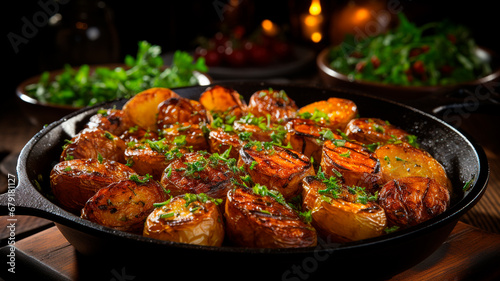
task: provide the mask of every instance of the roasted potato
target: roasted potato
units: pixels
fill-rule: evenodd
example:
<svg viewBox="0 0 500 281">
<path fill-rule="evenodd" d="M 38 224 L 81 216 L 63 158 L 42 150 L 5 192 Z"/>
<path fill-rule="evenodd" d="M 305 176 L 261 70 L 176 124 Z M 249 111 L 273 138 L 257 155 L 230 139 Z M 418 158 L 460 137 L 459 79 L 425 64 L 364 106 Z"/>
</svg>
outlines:
<svg viewBox="0 0 500 281">
<path fill-rule="evenodd" d="M 366 188 L 370 192 L 374 192 L 378 190 L 383 183 L 379 160 L 375 156 L 375 154 L 371 152 L 360 144 L 349 141 L 335 139 L 334 141 L 328 140 L 323 144 L 321 163 L 321 169 L 329 176 L 335 176 L 340 177 L 345 185 L 350 186 L 358 186 Z"/>
<path fill-rule="evenodd" d="M 138 234 L 142 233 L 145 221 L 148 216 L 154 209 L 153 203 L 158 202 L 162 202 L 167 200 L 167 194 L 160 184 L 156 181 L 143 177 L 133 175 L 128 179 L 113 183 L 101 189 L 93 196 L 88 200 L 82 210 L 81 217 L 90 221 L 119 230 Z"/>
<path fill-rule="evenodd" d="M 312 224 L 316 229 L 320 236 L 330 241 L 336 241 L 340 242 L 355 241 L 378 236 L 382 234 L 384 229 L 387 225 L 387 221 L 384 209 L 375 202 L 369 201 L 366 193 L 363 193 L 362 189 L 351 189 L 355 192 L 350 192 L 347 186 L 335 181 L 335 179 L 323 180 L 313 176 L 310 176 L 303 179 L 303 207 L 304 211 L 311 211 Z M 364 200 L 360 199 L 359 191 Z"/>
<path fill-rule="evenodd" d="M 151 141 L 147 140 L 141 143 L 134 142 L 136 143 L 129 142 L 124 154 L 127 162 L 131 168 L 135 170 L 138 174 L 143 175 L 149 174 L 156 180 L 161 180 L 161 177 L 165 169 L 172 160 L 179 157 L 185 153 L 191 152 L 190 147 L 178 146 L 166 141 L 165 138 L 157 141 Z"/>
<path fill-rule="evenodd" d="M 217 85 L 214 86 L 207 88 L 200 96 L 199 101 L 204 107 L 207 111 L 209 122 L 212 123 L 216 117 L 224 118 L 227 116 L 233 116 L 238 119 L 247 113 L 247 106 L 245 101 L 241 95 L 235 90 Z"/>
<path fill-rule="evenodd" d="M 147 140 L 154 141 L 158 141 L 160 138 L 157 132 L 155 131 L 147 130 L 143 128 L 137 126 L 131 127 L 119 136 L 119 137 L 127 143 L 130 142 L 144 142 Z"/>
<path fill-rule="evenodd" d="M 315 172 L 309 158 L 301 153 L 268 143 L 254 142 L 248 142 L 240 151 L 240 157 L 238 161 L 238 167 L 242 166 L 250 176 L 254 182 L 266 186 L 270 189 L 277 190 L 288 200 L 300 194 L 301 192 L 301 182 L 304 177 L 314 175 Z"/>
<path fill-rule="evenodd" d="M 425 177 L 414 176 L 395 179 L 388 182 L 381 189 L 379 195 L 379 203 L 385 209 L 388 220 L 390 224 L 404 228 L 405 227 L 412 226 L 432 218 L 443 212 L 448 208 L 450 201 L 450 195 L 447 187 L 442 185 L 435 180 Z"/>
<path fill-rule="evenodd" d="M 99 189 L 105 187 L 114 182 L 127 179 L 136 172 L 131 168 L 121 163 L 105 159 L 100 160 L 96 159 L 75 159 L 59 162 L 53 167 L 50 174 L 50 183 L 52 192 L 58 202 L 65 210 L 76 213 L 79 213 L 89 198 L 93 196 Z"/>
<path fill-rule="evenodd" d="M 357 118 L 350 121 L 346 129 L 346 134 L 349 138 L 364 144 L 371 144 L 376 143 L 385 144 L 389 142 L 405 141 L 414 140 L 410 134 L 404 130 L 397 127 L 384 120 L 376 118 Z"/>
<path fill-rule="evenodd" d="M 140 127 L 150 130 L 157 130 L 157 117 L 159 104 L 168 99 L 174 97 L 180 97 L 177 93 L 167 88 L 161 88 L 151 88 L 137 94 L 127 101 L 127 102 L 123 107 L 124 112 L 132 122 Z"/>
<path fill-rule="evenodd" d="M 286 204 L 279 203 L 273 196 L 256 194 L 252 189 L 242 188 L 236 188 L 229 191 L 227 197 L 224 215 L 226 219 L 226 234 L 228 238 L 233 244 L 245 247 L 268 248 L 284 248 L 311 247 L 317 245 L 317 235 L 315 229 L 301 220 L 297 213 Z"/>
<path fill-rule="evenodd" d="M 239 151 L 246 141 L 242 140 L 236 133 L 232 132 L 225 132 L 222 128 L 218 128 L 218 129 L 210 131 L 209 136 L 209 145 L 211 153 L 217 153 L 222 154 L 229 149 L 231 149 L 228 157 L 238 159 L 239 157 Z"/>
<path fill-rule="evenodd" d="M 120 162 L 125 164 L 124 152 L 126 148 L 126 145 L 124 141 L 118 137 L 108 132 L 98 128 L 86 128 L 79 133 L 64 145 L 63 151 L 60 157 L 60 161 L 76 159 L 83 159 L 92 158 L 94 159 L 103 158 Z"/>
<path fill-rule="evenodd" d="M 192 193 L 196 194 L 203 193 L 213 198 L 225 199 L 228 190 L 235 187 L 232 179 L 240 180 L 240 172 L 235 167 L 235 159 L 231 160 L 226 155 L 210 154 L 202 151 L 185 154 L 179 158 L 173 160 L 167 167 L 161 177 L 161 182 L 166 189 L 170 190 L 170 194 L 173 196 L 181 195 L 187 193 Z"/>
<path fill-rule="evenodd" d="M 209 148 L 208 141 L 203 128 L 204 125 L 187 123 L 179 123 L 171 126 L 167 128 L 163 128 L 160 132 L 162 137 L 166 139 L 168 142 L 175 143 L 185 146 L 191 146 L 193 150 L 208 150 Z"/>
<path fill-rule="evenodd" d="M 442 165 L 427 152 L 403 142 L 404 143 L 393 144 L 389 144 L 379 147 L 375 152 L 376 157 L 378 158 L 381 164 L 381 170 L 384 183 L 394 179 L 402 178 L 412 176 L 428 177 L 436 180 L 440 184 L 446 187 L 452 193 L 452 185 Z"/>
<path fill-rule="evenodd" d="M 107 131 L 114 135 L 119 136 L 130 128 L 134 125 L 128 117 L 122 110 L 114 109 L 100 109 L 95 115 L 91 116 L 90 121 L 86 124 L 86 128 L 99 128 L 103 130 Z"/>
<path fill-rule="evenodd" d="M 322 147 L 325 140 L 324 136 L 330 128 L 321 126 L 312 120 L 309 119 L 293 118 L 286 123 L 284 127 L 287 132 L 286 137 L 286 143 L 290 145 L 295 150 L 309 157 L 312 157 L 316 163 L 321 163 Z M 331 137 L 334 137 L 338 139 L 342 139 L 342 137 L 330 131 Z"/>
<path fill-rule="evenodd" d="M 181 123 L 189 123 L 194 124 L 207 123 L 208 121 L 207 114 L 205 109 L 202 104 L 197 101 L 185 98 L 177 97 L 172 98 L 168 99 L 159 104 L 158 108 L 157 125 L 158 128 L 167 128 L 173 125 Z"/>
<path fill-rule="evenodd" d="M 298 109 L 295 103 L 295 101 L 289 98 L 284 90 L 264 89 L 254 93 L 250 98 L 248 108 L 248 112 L 251 113 L 256 117 L 266 117 L 266 119 L 269 114 L 270 122 L 275 123 L 279 123 L 289 118 L 294 118 Z"/>
<path fill-rule="evenodd" d="M 211 246 L 221 246 L 224 239 L 224 225 L 221 212 L 215 202 L 202 194 L 197 195 L 193 194 L 186 194 L 174 197 L 159 205 L 148 217 L 145 223 L 143 234 L 144 236 L 162 240 L 191 244 Z"/>
<path fill-rule="evenodd" d="M 298 114 L 304 118 L 307 117 L 311 118 L 320 125 L 328 127 L 334 130 L 339 129 L 343 131 L 349 122 L 358 115 L 357 105 L 351 100 L 332 97 L 327 100 L 314 102 L 299 109 Z"/>
</svg>

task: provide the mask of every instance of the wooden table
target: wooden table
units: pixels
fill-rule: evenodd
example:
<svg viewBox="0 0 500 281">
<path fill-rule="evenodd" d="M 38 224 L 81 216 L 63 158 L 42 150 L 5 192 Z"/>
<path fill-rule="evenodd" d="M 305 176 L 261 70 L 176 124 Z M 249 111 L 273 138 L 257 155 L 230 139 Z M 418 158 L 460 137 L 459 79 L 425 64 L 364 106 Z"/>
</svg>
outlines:
<svg viewBox="0 0 500 281">
<path fill-rule="evenodd" d="M 500 256 L 500 150 L 499 142 L 500 114 L 482 114 L 473 112 L 469 116 L 462 118 L 460 128 L 475 138 L 478 143 L 483 147 L 487 155 L 491 170 L 490 179 L 486 193 L 476 206 L 463 216 L 461 220 L 445 243 L 433 254 L 421 263 L 410 269 L 395 276 L 389 280 L 498 280 L 500 276 L 499 266 Z M 16 245 L 19 250 L 26 254 L 26 261 L 32 262 L 36 260 L 43 273 L 51 272 L 51 279 L 59 278 L 77 281 L 84 271 L 93 269 L 83 267 L 79 262 L 82 258 L 54 226 L 52 222 L 42 219 L 26 216 L 18 216 L 16 235 Z M 33 126 L 27 121 L 17 115 L 18 109 L 13 100 L 0 104 L 0 127 L 2 131 L 0 141 L 0 155 L 7 162 L 12 162 L 12 156 L 16 155 L 30 138 L 40 129 Z M 0 222 L 0 232 L 1 246 L 5 246 L 9 235 L 6 217 L 1 217 Z M 0 180 L 0 193 L 5 192 L 7 184 L 5 175 L 1 175 Z M 0 166 L 2 173 L 16 173 L 8 168 L 13 166 L 9 163 Z M 121 280 L 110 272 L 106 280 Z M 0 277 L 7 278 L 6 272 L 2 270 Z M 309 83 L 318 83 L 318 80 L 309 80 Z"/>
</svg>

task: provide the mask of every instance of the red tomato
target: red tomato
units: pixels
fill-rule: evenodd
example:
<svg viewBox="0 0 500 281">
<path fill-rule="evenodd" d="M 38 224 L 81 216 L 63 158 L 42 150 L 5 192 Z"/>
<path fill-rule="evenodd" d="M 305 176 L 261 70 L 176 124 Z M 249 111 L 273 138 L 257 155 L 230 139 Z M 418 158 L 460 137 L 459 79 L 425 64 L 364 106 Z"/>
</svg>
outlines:
<svg viewBox="0 0 500 281">
<path fill-rule="evenodd" d="M 371 57 L 371 63 L 372 63 L 374 68 L 378 68 L 379 67 L 381 62 L 380 63 L 380 59 L 376 56 L 375 55 Z"/>
<path fill-rule="evenodd" d="M 412 66 L 413 72 L 417 74 L 421 75 L 425 74 L 425 67 L 422 61 L 418 60 Z"/>
</svg>

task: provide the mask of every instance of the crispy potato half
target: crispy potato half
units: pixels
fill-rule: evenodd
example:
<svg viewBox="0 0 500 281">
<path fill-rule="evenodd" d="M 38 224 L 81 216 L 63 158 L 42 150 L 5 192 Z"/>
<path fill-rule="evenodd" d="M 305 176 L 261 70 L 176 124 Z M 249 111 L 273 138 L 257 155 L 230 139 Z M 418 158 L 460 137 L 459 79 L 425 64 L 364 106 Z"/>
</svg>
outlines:
<svg viewBox="0 0 500 281">
<path fill-rule="evenodd" d="M 267 89 L 263 89 L 254 93 L 250 98 L 248 109 L 249 113 L 252 113 L 256 117 L 265 117 L 270 116 L 270 121 L 273 123 L 277 123 L 281 122 L 286 119 L 295 117 L 298 108 L 295 103 L 295 101 L 288 97 L 288 96 L 284 90 Z"/>
<path fill-rule="evenodd" d="M 350 121 L 348 124 L 345 132 L 348 137 L 364 144 L 371 144 L 379 142 L 381 144 L 385 144 L 390 141 L 394 142 L 399 141 L 415 141 L 414 137 L 404 130 L 397 127 L 384 120 L 376 118 L 357 118 Z"/>
<path fill-rule="evenodd" d="M 316 174 L 309 158 L 301 153 L 268 143 L 254 142 L 248 142 L 240 151 L 240 157 L 238 161 L 238 167 L 243 166 L 254 182 L 266 186 L 270 189 L 277 190 L 288 200 L 300 194 L 301 192 L 301 184 L 303 177 Z"/>
<path fill-rule="evenodd" d="M 81 217 L 90 221 L 119 230 L 138 234 L 142 233 L 145 221 L 148 216 L 154 209 L 153 203 L 158 202 L 162 202 L 167 200 L 167 194 L 158 182 L 141 176 L 133 175 L 128 179 L 113 183 L 106 187 L 102 188 L 93 196 L 88 200 L 81 212 Z"/>
<path fill-rule="evenodd" d="M 136 172 L 131 168 L 121 163 L 105 159 L 101 162 L 96 159 L 75 159 L 73 160 L 63 161 L 56 164 L 51 171 L 50 176 L 50 181 L 51 189 L 56 199 L 63 208 L 71 212 L 79 213 L 89 198 L 90 198 L 100 189 L 107 186 L 112 183 L 127 179 Z"/>
<path fill-rule="evenodd" d="M 290 145 L 294 150 L 314 159 L 315 163 L 319 164 L 321 162 L 322 148 L 324 141 L 324 136 L 329 128 L 320 125 L 310 119 L 293 118 L 286 123 L 284 127 L 287 132 L 286 137 L 286 143 Z M 341 137 L 331 132 L 332 137 L 336 137 L 341 140 Z"/>
<path fill-rule="evenodd" d="M 214 115 L 224 118 L 226 116 L 236 116 L 236 118 L 239 118 L 246 114 L 247 108 L 246 102 L 240 94 L 236 90 L 217 85 L 207 88 L 200 96 L 199 101 L 204 107 L 207 111 L 208 116 L 210 123 L 214 121 Z"/>
<path fill-rule="evenodd" d="M 418 224 L 434 217 L 443 212 L 448 208 L 450 201 L 450 195 L 448 189 L 432 178 L 418 177 L 408 177 L 391 180 L 383 186 L 379 194 L 379 203 L 385 210 L 390 224 L 401 227 L 406 227 Z"/>
<path fill-rule="evenodd" d="M 382 234 L 387 222 L 385 212 L 383 208 L 375 202 L 369 201 L 367 195 L 360 189 L 350 192 L 348 188 L 335 180 L 321 180 L 313 176 L 303 179 L 303 209 L 306 211 L 311 211 L 312 223 L 317 230 L 319 234 L 330 241 L 336 241 L 340 242 L 355 241 L 378 236 Z"/>
<path fill-rule="evenodd" d="M 311 118 L 321 125 L 329 127 L 335 130 L 339 129 L 343 131 L 348 123 L 358 115 L 357 105 L 351 100 L 332 97 L 327 100 L 314 102 L 299 109 L 298 114 L 305 117 Z"/>
<path fill-rule="evenodd" d="M 114 135 L 119 136 L 130 128 L 134 125 L 128 117 L 122 110 L 116 109 L 100 109 L 96 114 L 91 117 L 89 121 L 86 125 L 86 128 L 99 128 L 103 130 L 107 131 Z"/>
<path fill-rule="evenodd" d="M 122 109 L 131 121 L 135 124 L 146 129 L 153 130 L 157 129 L 157 122 L 158 106 L 164 101 L 173 97 L 179 98 L 180 96 L 170 89 L 157 87 L 148 89 L 137 94 L 129 100 L 127 102 Z"/>
<path fill-rule="evenodd" d="M 204 194 L 186 194 L 174 197 L 162 203 L 156 204 L 157 208 L 149 215 L 145 223 L 143 233 L 144 236 L 157 239 L 190 244 L 210 246 L 221 246 L 225 235 L 223 220 L 221 212 L 217 205 L 221 202 L 208 197 Z"/>
<path fill-rule="evenodd" d="M 382 175 L 379 161 L 372 152 L 357 143 L 349 141 L 335 139 L 326 141 L 323 145 L 321 161 L 321 169 L 329 176 L 340 176 L 344 184 L 350 186 L 358 186 L 366 188 L 370 192 L 374 192 L 379 189 L 382 184 Z"/>
<path fill-rule="evenodd" d="M 167 128 L 163 128 L 160 133 L 168 142 L 173 143 L 180 145 L 187 146 L 191 146 L 193 150 L 209 150 L 208 137 L 204 131 L 203 127 L 204 125 L 188 123 L 180 123 L 171 126 Z"/>
<path fill-rule="evenodd" d="M 126 144 L 123 140 L 107 131 L 97 128 L 87 128 L 79 132 L 79 133 L 64 145 L 63 151 L 60 157 L 60 161 L 75 159 L 84 159 L 91 158 L 96 159 L 103 158 L 124 163 L 125 161 L 124 152 L 126 148 Z"/>
<path fill-rule="evenodd" d="M 232 179 L 239 179 L 240 175 L 235 166 L 236 159 L 231 159 L 226 155 L 212 154 L 201 151 L 187 153 L 172 161 L 170 163 L 164 171 L 161 178 L 161 182 L 164 187 L 169 190 L 172 196 L 180 195 L 188 193 L 192 193 L 196 194 L 203 193 L 211 197 L 221 199 L 225 199 L 228 190 L 234 187 Z"/>
<path fill-rule="evenodd" d="M 207 113 L 203 105 L 197 101 L 185 98 L 178 97 L 174 97 L 164 101 L 159 104 L 158 109 L 157 122 L 158 128 L 166 128 L 173 125 L 180 123 L 189 123 L 193 124 L 208 123 Z"/>
<path fill-rule="evenodd" d="M 311 247 L 317 245 L 317 235 L 315 229 L 301 220 L 297 213 L 287 205 L 279 202 L 272 196 L 266 195 L 269 190 L 265 191 L 260 190 L 256 194 L 252 189 L 242 188 L 237 188 L 229 191 L 227 197 L 224 215 L 226 219 L 226 233 L 230 241 L 236 245 L 246 247 L 269 248 L 284 248 Z"/>
<path fill-rule="evenodd" d="M 129 142 L 125 151 L 125 157 L 129 166 L 139 174 L 144 175 L 149 174 L 156 180 L 160 181 L 164 170 L 173 159 L 178 158 L 185 153 L 191 152 L 190 148 L 183 146 L 178 146 L 166 141 L 164 138 L 157 141 L 146 140 L 143 142 Z"/>
<path fill-rule="evenodd" d="M 434 179 L 440 184 L 446 187 L 452 193 L 452 185 L 442 165 L 426 151 L 414 147 L 406 143 L 400 143 L 396 144 L 389 144 L 379 147 L 375 152 L 376 157 L 380 160 L 383 182 L 385 183 L 394 179 L 415 176 L 426 177 Z"/>
<path fill-rule="evenodd" d="M 241 140 L 239 136 L 233 132 L 225 132 L 222 128 L 218 128 L 218 129 L 210 131 L 209 135 L 209 139 L 208 141 L 211 153 L 217 153 L 222 154 L 229 149 L 231 149 L 228 157 L 238 159 L 239 157 L 239 151 L 243 145 L 244 145 L 245 141 Z"/>
</svg>

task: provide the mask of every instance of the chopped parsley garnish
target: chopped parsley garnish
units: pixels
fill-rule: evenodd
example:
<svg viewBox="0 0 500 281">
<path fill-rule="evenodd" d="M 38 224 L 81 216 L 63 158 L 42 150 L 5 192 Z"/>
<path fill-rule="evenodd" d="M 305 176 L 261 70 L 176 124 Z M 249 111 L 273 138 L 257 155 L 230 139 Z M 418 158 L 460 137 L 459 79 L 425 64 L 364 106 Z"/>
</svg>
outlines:
<svg viewBox="0 0 500 281">
<path fill-rule="evenodd" d="M 464 192 L 469 190 L 472 186 L 475 178 L 475 174 L 473 174 L 470 180 L 465 183 L 462 189 L 463 189 Z"/>
<path fill-rule="evenodd" d="M 204 193 L 195 194 L 191 193 L 186 193 L 183 198 L 186 202 L 185 207 L 188 207 L 191 203 L 196 202 L 207 203 L 205 202 L 210 201 L 217 205 L 221 204 L 223 201 L 223 199 L 217 198 L 213 198 L 209 196 Z"/>
<path fill-rule="evenodd" d="M 130 175 L 129 179 L 137 183 L 142 184 L 147 183 L 151 178 L 152 180 L 152 176 L 148 174 L 144 175 L 145 176 L 140 176 L 136 174 L 132 174 L 134 175 Z"/>
<path fill-rule="evenodd" d="M 183 146 L 187 144 L 186 137 L 186 135 L 178 135 L 180 136 L 176 136 L 172 142 L 175 145 L 179 146 Z"/>
<path fill-rule="evenodd" d="M 275 190 L 270 190 L 264 185 L 263 185 L 256 183 L 253 187 L 252 189 L 255 194 L 262 196 L 269 196 L 273 198 L 279 203 L 288 206 L 283 196 L 279 191 Z"/>
<path fill-rule="evenodd" d="M 312 114 L 309 112 L 307 112 L 299 113 L 298 116 L 304 119 L 308 119 L 312 120 L 317 123 L 321 122 L 322 121 L 329 121 L 329 118 L 327 114 L 315 108 L 314 112 Z"/>
<path fill-rule="evenodd" d="M 394 232 L 398 230 L 399 230 L 399 226 L 391 226 L 393 227 L 388 227 L 384 228 L 384 232 L 387 234 L 393 233 Z"/>
<path fill-rule="evenodd" d="M 176 216 L 175 215 L 175 213 L 173 212 L 168 212 L 170 213 L 160 214 L 159 217 L 160 219 L 164 219 L 172 217 Z"/>
<path fill-rule="evenodd" d="M 344 153 L 340 153 L 339 156 L 347 158 L 350 158 L 350 151 L 349 150 Z"/>
</svg>

